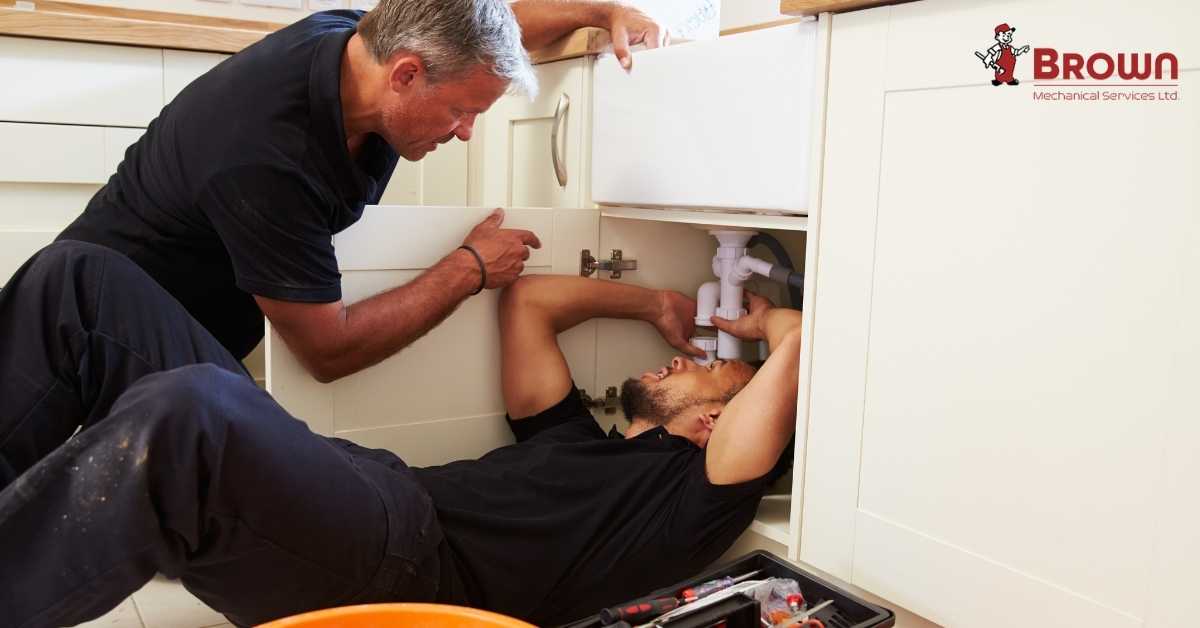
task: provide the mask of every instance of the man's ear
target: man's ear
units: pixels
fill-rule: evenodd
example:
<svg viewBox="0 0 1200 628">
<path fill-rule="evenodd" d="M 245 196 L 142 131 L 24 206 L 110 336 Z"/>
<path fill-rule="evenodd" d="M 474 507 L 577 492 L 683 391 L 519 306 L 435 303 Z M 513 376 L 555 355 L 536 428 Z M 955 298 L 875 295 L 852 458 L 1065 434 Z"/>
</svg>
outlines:
<svg viewBox="0 0 1200 628">
<path fill-rule="evenodd" d="M 715 428 L 715 424 L 721 412 L 721 409 L 715 409 L 702 413 L 698 415 L 698 419 L 703 426 L 711 431 Z"/>
<path fill-rule="evenodd" d="M 390 63 L 391 67 L 389 78 L 389 84 L 393 91 L 399 93 L 424 84 L 427 78 L 426 69 L 421 58 L 415 55 L 402 53 L 393 57 Z"/>
</svg>

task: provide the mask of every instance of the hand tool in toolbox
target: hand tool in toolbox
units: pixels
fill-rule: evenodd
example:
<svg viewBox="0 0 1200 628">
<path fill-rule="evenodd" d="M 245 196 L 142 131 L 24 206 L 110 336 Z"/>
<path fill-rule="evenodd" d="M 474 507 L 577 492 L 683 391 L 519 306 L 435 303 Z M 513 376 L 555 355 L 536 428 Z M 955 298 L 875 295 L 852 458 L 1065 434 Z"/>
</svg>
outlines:
<svg viewBox="0 0 1200 628">
<path fill-rule="evenodd" d="M 642 600 L 602 610 L 600 614 L 601 623 L 606 626 L 622 621 L 633 623 L 642 622 L 664 614 L 677 608 L 684 604 L 691 603 L 746 580 L 757 574 L 762 570 L 756 570 L 740 576 L 720 578 L 684 589 L 677 598 L 665 597 Z"/>
<path fill-rule="evenodd" d="M 693 587 L 686 588 L 679 593 L 678 597 L 686 603 L 690 603 L 719 591 L 727 588 L 735 584 L 746 580 L 758 574 L 762 570 L 756 570 L 736 577 L 725 577 L 712 580 Z"/>
<path fill-rule="evenodd" d="M 695 612 L 712 605 L 719 603 L 732 596 L 749 591 L 755 587 L 762 585 L 766 580 L 751 580 L 735 584 L 708 596 L 703 599 L 680 607 L 658 617 L 649 623 L 643 624 L 636 628 L 646 628 L 652 626 L 661 626 L 666 622 Z"/>
<path fill-rule="evenodd" d="M 680 603 L 678 599 L 669 597 L 665 597 L 638 601 L 619 606 L 603 609 L 600 614 L 601 623 L 606 626 L 622 621 L 632 623 L 641 622 L 662 615 L 679 607 Z"/>
<path fill-rule="evenodd" d="M 781 622 L 774 624 L 780 628 L 825 628 L 824 623 L 813 617 L 817 612 L 833 604 L 833 600 L 827 600 L 814 606 L 810 609 L 803 611 L 785 619 Z M 764 624 L 768 623 L 764 619 Z"/>
</svg>

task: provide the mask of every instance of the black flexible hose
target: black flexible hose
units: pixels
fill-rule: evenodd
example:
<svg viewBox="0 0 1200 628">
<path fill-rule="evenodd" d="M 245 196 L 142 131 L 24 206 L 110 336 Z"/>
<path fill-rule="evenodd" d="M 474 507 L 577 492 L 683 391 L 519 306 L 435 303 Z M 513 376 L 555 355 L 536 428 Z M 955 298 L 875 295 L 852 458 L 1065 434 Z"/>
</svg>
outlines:
<svg viewBox="0 0 1200 628">
<path fill-rule="evenodd" d="M 803 296 L 804 274 L 794 271 L 795 266 L 787 252 L 778 239 L 767 233 L 759 233 L 750 239 L 747 245 L 748 249 L 760 243 L 768 248 L 780 266 L 787 271 L 786 275 L 777 275 L 773 271 L 771 279 L 784 283 L 788 288 L 789 299 L 792 309 L 803 309 Z"/>
</svg>

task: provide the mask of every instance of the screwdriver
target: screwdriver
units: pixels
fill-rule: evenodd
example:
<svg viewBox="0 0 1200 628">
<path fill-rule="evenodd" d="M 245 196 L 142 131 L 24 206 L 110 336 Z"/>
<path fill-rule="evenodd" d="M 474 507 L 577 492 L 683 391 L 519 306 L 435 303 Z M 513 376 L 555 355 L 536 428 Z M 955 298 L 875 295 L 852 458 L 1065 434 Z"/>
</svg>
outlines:
<svg viewBox="0 0 1200 628">
<path fill-rule="evenodd" d="M 720 578 L 703 583 L 694 587 L 687 588 L 680 592 L 679 597 L 688 603 L 693 602 L 697 600 L 729 587 L 737 583 L 750 578 L 761 572 L 761 570 L 754 571 L 737 577 L 728 577 Z"/>
<path fill-rule="evenodd" d="M 601 623 L 606 626 L 622 621 L 637 624 L 644 620 L 659 616 L 677 608 L 680 604 L 678 599 L 668 597 L 645 600 L 615 607 L 603 609 L 600 613 Z"/>
</svg>

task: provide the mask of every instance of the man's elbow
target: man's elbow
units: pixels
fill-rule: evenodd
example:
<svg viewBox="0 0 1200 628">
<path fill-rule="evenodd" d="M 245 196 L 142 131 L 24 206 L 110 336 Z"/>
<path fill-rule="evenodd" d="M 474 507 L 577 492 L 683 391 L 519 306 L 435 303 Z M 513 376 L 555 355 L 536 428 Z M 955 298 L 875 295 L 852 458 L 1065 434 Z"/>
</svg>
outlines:
<svg viewBox="0 0 1200 628">
<path fill-rule="evenodd" d="M 317 381 L 323 384 L 331 383 L 350 373 L 347 370 L 336 363 L 336 361 L 325 356 L 315 355 L 302 355 L 297 357 L 299 357 L 302 364 L 311 376 Z"/>
<path fill-rule="evenodd" d="M 317 381 L 324 384 L 330 383 L 354 372 L 348 367 L 343 358 L 347 352 L 329 344 L 287 342 L 285 337 L 286 344 L 306 371 Z"/>
</svg>

